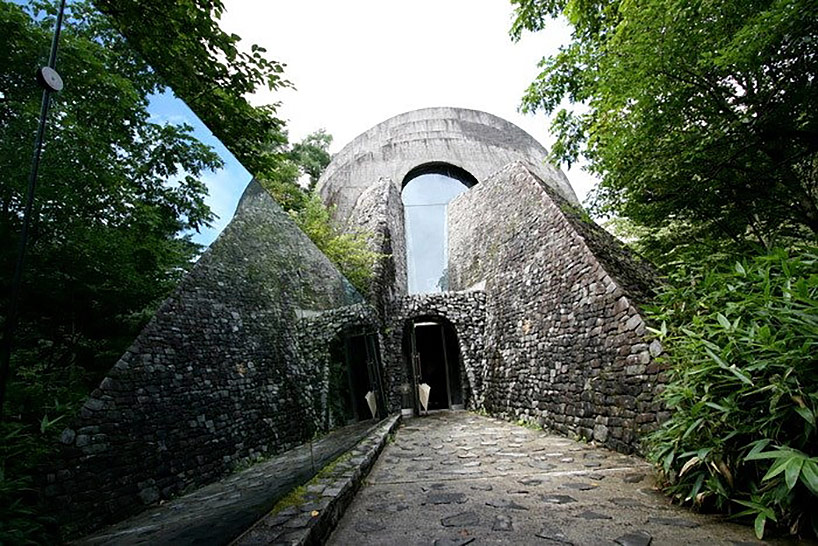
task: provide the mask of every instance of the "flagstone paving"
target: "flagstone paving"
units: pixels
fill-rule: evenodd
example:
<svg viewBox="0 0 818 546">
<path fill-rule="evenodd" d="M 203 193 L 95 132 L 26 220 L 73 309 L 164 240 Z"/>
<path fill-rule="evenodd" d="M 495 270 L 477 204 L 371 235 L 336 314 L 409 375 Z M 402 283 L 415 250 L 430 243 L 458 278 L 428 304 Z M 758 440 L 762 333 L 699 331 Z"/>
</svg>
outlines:
<svg viewBox="0 0 818 546">
<path fill-rule="evenodd" d="M 444 412 L 409 420 L 399 429 L 393 442 L 385 448 L 364 485 L 328 541 L 333 545 L 424 545 L 507 544 L 647 546 L 651 545 L 743 545 L 758 544 L 750 528 L 726 521 L 721 517 L 697 514 L 672 504 L 654 488 L 651 466 L 643 460 L 495 419 L 462 412 Z M 785 540 L 765 544 L 789 544 Z"/>
</svg>

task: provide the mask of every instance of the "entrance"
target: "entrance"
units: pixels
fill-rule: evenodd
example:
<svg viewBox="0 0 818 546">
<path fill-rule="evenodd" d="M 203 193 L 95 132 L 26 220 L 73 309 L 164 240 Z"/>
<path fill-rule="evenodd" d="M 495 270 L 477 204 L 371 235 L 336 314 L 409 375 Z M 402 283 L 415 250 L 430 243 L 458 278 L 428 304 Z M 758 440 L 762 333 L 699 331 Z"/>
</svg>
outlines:
<svg viewBox="0 0 818 546">
<path fill-rule="evenodd" d="M 464 409 L 463 394 L 461 379 L 459 351 L 456 334 L 453 327 L 449 323 L 433 319 L 426 320 L 418 319 L 409 325 L 411 371 L 414 382 L 413 388 L 417 410 L 423 409 L 418 399 L 417 386 L 424 383 L 430 386 L 428 410 L 454 409 Z"/>
<path fill-rule="evenodd" d="M 385 416 L 385 409 L 380 370 L 381 366 L 377 335 L 370 333 L 353 335 L 349 334 L 338 336 L 331 346 L 330 388 L 328 409 L 330 413 L 331 425 L 340 425 L 373 418 L 366 397 L 369 392 L 374 393 L 377 406 L 376 418 Z"/>
</svg>

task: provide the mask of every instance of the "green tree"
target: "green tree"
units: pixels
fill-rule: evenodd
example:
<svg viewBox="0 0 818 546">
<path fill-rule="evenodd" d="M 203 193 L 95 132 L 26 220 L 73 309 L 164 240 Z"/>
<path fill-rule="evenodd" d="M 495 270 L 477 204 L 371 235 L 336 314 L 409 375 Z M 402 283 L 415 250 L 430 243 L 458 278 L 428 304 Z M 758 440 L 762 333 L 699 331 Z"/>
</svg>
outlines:
<svg viewBox="0 0 818 546">
<path fill-rule="evenodd" d="M 62 35 L 58 65 L 67 85 L 53 100 L 34 211 L 7 402 L 7 420 L 0 424 L 0 543 L 56 542 L 44 529 L 47 518 L 39 511 L 31 477 L 55 443 L 49 437 L 57 427 L 49 427 L 87 395 L 133 339 L 161 300 L 172 290 L 200 250 L 188 234 L 212 220 L 200 174 L 221 167 L 219 156 L 192 136 L 190 127 L 153 122 L 147 110 L 149 97 L 166 89 L 160 77 L 88 2 L 70 2 Z M 45 63 L 54 23 L 51 3 L 33 2 L 25 6 L 5 1 L 0 3 L 0 94 L 0 309 L 5 312 L 22 217 L 23 200 L 41 93 L 32 74 Z"/>
<path fill-rule="evenodd" d="M 90 386 L 109 367 L 144 323 L 149 313 L 177 282 L 199 249 L 184 233 L 200 228 L 213 218 L 204 200 L 206 189 L 199 177 L 202 172 L 222 166 L 217 154 L 194 139 L 188 126 L 153 123 L 147 110 L 149 96 L 165 89 L 158 76 L 110 27 L 106 19 L 85 2 L 73 2 L 68 10 L 60 46 L 60 68 L 68 85 L 53 101 L 31 231 L 18 338 L 13 360 L 16 375 L 34 374 L 41 380 L 19 382 L 9 397 L 13 413 L 37 412 L 63 395 L 36 391 L 55 389 L 78 396 L 72 381 L 86 375 Z M 0 172 L 4 173 L 0 190 L 0 273 L 4 298 L 7 294 L 21 221 L 22 197 L 27 179 L 40 93 L 31 73 L 45 62 L 54 19 L 36 2 L 26 8 L 3 1 L 0 5 L 0 47 L 9 54 L 3 56 L 0 84 L 4 96 L 0 108 Z"/>
<path fill-rule="evenodd" d="M 291 146 L 276 144 L 279 155 L 285 159 L 278 164 L 273 176 L 260 177 L 259 182 L 293 218 L 297 225 L 334 264 L 359 292 L 365 295 L 369 293 L 375 263 L 384 256 L 371 250 L 370 244 L 373 234 L 363 230 L 349 231 L 333 222 L 331 211 L 323 203 L 313 188 L 331 159 L 328 149 L 333 137 L 322 129 L 308 135 L 301 141 Z M 303 175 L 309 175 L 308 189 L 299 185 L 299 178 Z"/>
<path fill-rule="evenodd" d="M 274 90 L 291 85 L 283 76 L 284 65 L 265 56 L 265 49 L 257 45 L 242 49 L 239 36 L 227 33 L 220 28 L 219 20 L 224 12 L 222 0 L 93 0 L 97 7 L 106 14 L 134 48 L 156 69 L 162 79 L 197 115 L 251 173 L 258 177 L 267 175 L 275 177 L 287 143 L 284 122 L 275 116 L 277 104 L 253 106 L 244 98 L 262 86 Z"/>
<path fill-rule="evenodd" d="M 262 184 L 285 210 L 299 212 L 307 205 L 307 200 L 315 185 L 331 159 L 328 148 L 332 141 L 332 137 L 322 129 L 308 135 L 301 141 L 292 145 L 288 144 L 285 131 L 285 140 L 281 142 L 269 142 L 269 154 L 278 158 L 274 166 L 266 169 L 262 175 L 258 177 Z M 300 186 L 300 178 L 305 175 L 309 176 L 309 183 L 307 188 Z"/>
<path fill-rule="evenodd" d="M 382 254 L 372 251 L 369 244 L 372 234 L 366 231 L 344 231 L 332 221 L 330 209 L 325 206 L 316 191 L 307 195 L 304 206 L 301 210 L 292 212 L 296 223 L 337 267 L 359 292 L 365 295 L 369 294 L 374 267 L 378 260 L 384 257 Z"/>
<path fill-rule="evenodd" d="M 572 40 L 554 56 L 541 60 L 542 71 L 524 95 L 522 110 L 556 112 L 552 126 L 558 138 L 551 157 L 570 164 L 582 155 L 602 181 L 589 202 L 595 213 L 625 217 L 638 227 L 667 230 L 650 244 L 658 257 L 679 242 L 704 253 L 715 247 L 745 248 L 748 242 L 768 247 L 777 242 L 815 236 L 818 229 L 818 105 L 814 76 L 818 71 L 818 4 L 811 0 L 512 0 L 517 12 L 510 34 L 518 39 L 524 30 L 540 31 L 551 17 L 565 16 L 573 27 Z M 566 100 L 583 107 L 563 107 Z"/>
<path fill-rule="evenodd" d="M 191 108 L 285 210 L 308 216 L 309 220 L 299 220 L 300 227 L 311 226 L 307 231 L 317 245 L 349 279 L 372 275 L 351 264 L 360 262 L 343 255 L 339 248 L 346 248 L 359 257 L 367 254 L 366 233 L 342 239 L 317 237 L 316 216 L 308 212 L 319 205 L 309 195 L 330 159 L 328 149 L 333 137 L 320 130 L 309 135 L 301 142 L 291 145 L 283 122 L 275 116 L 277 104 L 256 107 L 249 104 L 244 97 L 263 85 L 273 90 L 291 85 L 283 76 L 283 64 L 264 58 L 265 49 L 253 44 L 248 52 L 239 47 L 239 36 L 222 31 L 217 22 L 225 10 L 221 0 L 182 0 L 169 3 L 159 0 L 95 0 L 95 4 L 113 19 L 117 27 L 129 41 L 156 69 L 163 79 Z M 308 192 L 299 186 L 298 178 L 305 173 L 310 177 Z M 341 238 L 341 231 L 327 223 L 326 229 Z M 354 282 L 359 289 L 369 283 Z"/>
<path fill-rule="evenodd" d="M 293 159 L 299 166 L 302 173 L 309 176 L 309 181 L 308 190 L 313 191 L 321 175 L 331 160 L 329 149 L 333 139 L 331 135 L 326 133 L 324 129 L 321 129 L 308 135 L 301 142 L 294 144 L 291 152 Z"/>
</svg>

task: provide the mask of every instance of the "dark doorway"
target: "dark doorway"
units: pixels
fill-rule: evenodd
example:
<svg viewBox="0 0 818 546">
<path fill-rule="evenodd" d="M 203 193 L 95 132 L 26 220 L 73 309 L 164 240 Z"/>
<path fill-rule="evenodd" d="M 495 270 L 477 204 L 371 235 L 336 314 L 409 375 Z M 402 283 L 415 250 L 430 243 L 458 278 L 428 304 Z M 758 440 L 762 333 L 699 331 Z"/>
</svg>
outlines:
<svg viewBox="0 0 818 546">
<path fill-rule="evenodd" d="M 328 406 L 330 426 L 336 426 L 373 418 L 366 397 L 369 392 L 374 392 L 377 408 L 376 417 L 383 417 L 385 413 L 380 370 L 381 364 L 377 336 L 371 333 L 362 334 L 344 334 L 337 337 L 332 344 L 330 350 L 330 380 L 328 398 Z"/>
<path fill-rule="evenodd" d="M 430 389 L 428 410 L 455 409 L 463 409 L 463 392 L 461 380 L 459 351 L 456 334 L 453 327 L 448 323 L 433 319 L 417 320 L 410 324 L 409 331 L 410 360 L 412 367 L 415 395 L 417 400 L 417 386 L 423 383 L 429 384 Z M 423 409 L 418 400 L 417 409 Z"/>
</svg>

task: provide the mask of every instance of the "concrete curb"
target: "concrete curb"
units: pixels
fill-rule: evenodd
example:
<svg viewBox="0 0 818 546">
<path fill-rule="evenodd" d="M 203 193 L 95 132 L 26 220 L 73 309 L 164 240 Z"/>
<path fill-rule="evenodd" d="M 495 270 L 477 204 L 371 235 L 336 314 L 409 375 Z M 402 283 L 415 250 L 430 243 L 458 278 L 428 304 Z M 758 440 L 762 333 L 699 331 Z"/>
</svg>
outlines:
<svg viewBox="0 0 818 546">
<path fill-rule="evenodd" d="M 265 516 L 230 544 L 236 546 L 248 546 L 262 544 L 275 544 L 297 546 L 319 545 L 324 543 L 351 502 L 385 445 L 389 434 L 396 429 L 401 420 L 400 415 L 394 415 L 386 420 L 347 453 L 351 456 L 329 469 L 325 469 L 319 472 L 315 479 L 306 485 L 306 490 L 300 502 Z"/>
</svg>

